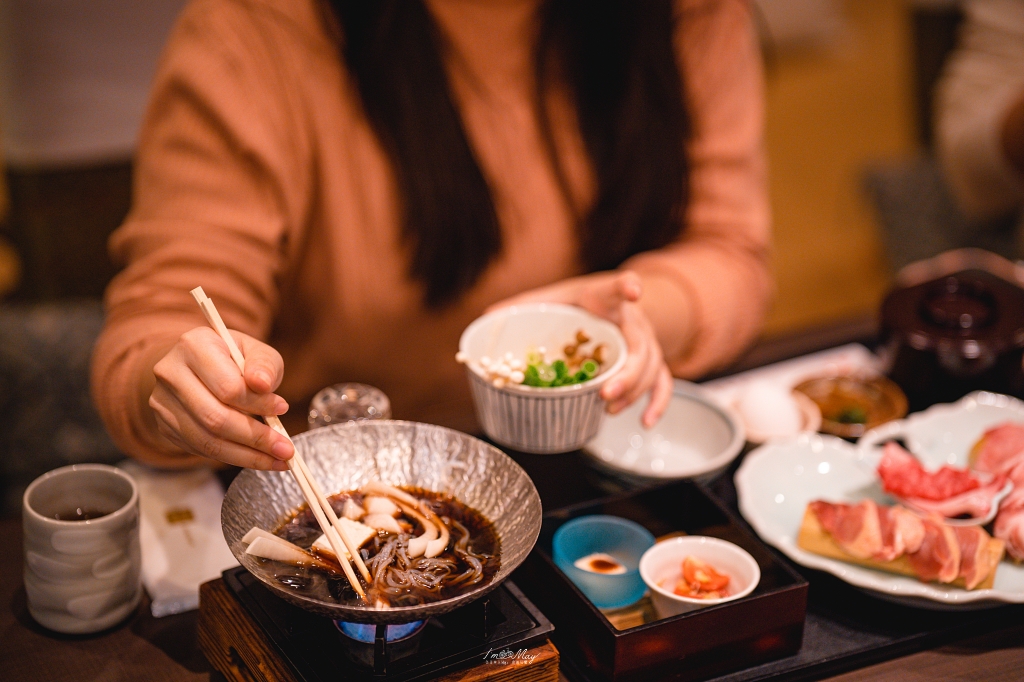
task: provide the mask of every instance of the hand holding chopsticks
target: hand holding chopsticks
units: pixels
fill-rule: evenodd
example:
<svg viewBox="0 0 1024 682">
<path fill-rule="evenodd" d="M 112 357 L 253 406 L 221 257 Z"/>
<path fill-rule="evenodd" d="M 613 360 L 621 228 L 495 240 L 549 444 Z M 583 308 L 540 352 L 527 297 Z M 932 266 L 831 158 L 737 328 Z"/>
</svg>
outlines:
<svg viewBox="0 0 1024 682">
<path fill-rule="evenodd" d="M 365 593 L 346 556 L 350 557 L 364 579 L 369 582 L 370 575 L 356 547 L 339 520 L 333 508 L 311 474 L 298 449 L 287 463 L 305 499 L 327 539 L 352 587 L 361 598 L 365 599 Z M 200 286 L 191 291 L 210 325 L 222 338 L 239 370 L 244 374 L 245 368 L 245 359 L 212 302 Z M 268 426 L 290 440 L 278 416 L 270 415 L 263 417 Z"/>
</svg>

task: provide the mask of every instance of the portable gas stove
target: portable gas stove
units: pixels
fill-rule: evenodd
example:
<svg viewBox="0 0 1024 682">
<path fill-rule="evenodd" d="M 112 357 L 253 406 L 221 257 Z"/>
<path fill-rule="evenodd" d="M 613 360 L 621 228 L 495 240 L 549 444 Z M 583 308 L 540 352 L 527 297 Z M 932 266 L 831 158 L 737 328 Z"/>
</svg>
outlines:
<svg viewBox="0 0 1024 682">
<path fill-rule="evenodd" d="M 279 598 L 241 567 L 224 571 L 222 579 L 202 585 L 200 593 L 199 642 L 212 665 L 229 679 L 247 682 L 317 682 L 331 680 L 386 680 L 407 681 L 442 678 L 456 672 L 461 680 L 481 680 L 513 677 L 518 681 L 553 681 L 558 679 L 558 653 L 546 638 L 555 628 L 509 580 L 488 595 L 457 610 L 406 626 L 365 625 L 339 622 L 303 610 Z"/>
</svg>

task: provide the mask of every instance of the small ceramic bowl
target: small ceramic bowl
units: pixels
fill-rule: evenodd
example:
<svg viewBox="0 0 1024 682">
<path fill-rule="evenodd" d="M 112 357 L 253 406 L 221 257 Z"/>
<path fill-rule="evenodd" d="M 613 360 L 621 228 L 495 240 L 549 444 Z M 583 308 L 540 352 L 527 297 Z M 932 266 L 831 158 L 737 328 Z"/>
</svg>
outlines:
<svg viewBox="0 0 1024 682">
<path fill-rule="evenodd" d="M 626 359 L 626 343 L 618 327 L 577 307 L 558 304 L 542 303 L 508 307 L 484 315 L 468 326 L 460 338 L 459 351 L 465 360 L 478 420 L 485 433 L 496 443 L 519 451 L 542 454 L 573 451 L 580 448 L 598 432 L 605 407 L 599 393 L 601 386 L 622 367 Z M 551 361 L 580 329 L 589 336 L 593 345 L 604 344 L 606 359 L 599 375 L 586 382 L 560 387 L 534 387 L 511 383 L 496 387 L 480 370 L 480 360 L 485 357 L 498 358 L 510 353 L 523 359 L 529 350 L 541 347 L 548 349 L 547 357 Z"/>
<path fill-rule="evenodd" d="M 685 536 L 671 538 L 656 544 L 644 553 L 639 565 L 639 572 L 650 593 L 652 604 L 659 618 L 665 618 L 701 608 L 739 599 L 751 593 L 760 581 L 760 570 L 758 564 L 749 553 L 731 542 L 708 536 Z M 716 599 L 696 599 L 676 595 L 672 590 L 681 575 L 683 560 L 689 555 L 708 564 L 720 573 L 726 574 L 730 577 L 728 597 Z"/>
<path fill-rule="evenodd" d="M 604 515 L 589 515 L 574 519 L 562 525 L 553 536 L 552 556 L 557 566 L 598 608 L 607 609 L 620 608 L 634 603 L 642 597 L 646 589 L 639 571 L 640 560 L 645 551 L 654 545 L 654 536 L 639 524 L 619 517 Z M 579 568 L 574 564 L 580 559 L 597 553 L 610 555 L 627 570 L 622 574 L 601 574 Z"/>
<path fill-rule="evenodd" d="M 850 439 L 859 438 L 867 431 L 882 424 L 905 416 L 908 408 L 907 398 L 900 387 L 885 377 L 862 374 L 842 374 L 811 378 L 799 383 L 793 390 L 806 396 L 816 403 L 822 413 L 820 432 Z"/>
<path fill-rule="evenodd" d="M 743 424 L 733 409 L 721 406 L 708 397 L 698 385 L 676 379 L 670 403 L 660 421 L 648 430 L 640 422 L 647 400 L 640 400 L 618 414 L 606 417 L 596 437 L 587 444 L 585 451 L 597 466 L 628 482 L 642 485 L 672 479 L 691 477 L 713 477 L 731 462 L 743 448 L 745 440 Z"/>
</svg>

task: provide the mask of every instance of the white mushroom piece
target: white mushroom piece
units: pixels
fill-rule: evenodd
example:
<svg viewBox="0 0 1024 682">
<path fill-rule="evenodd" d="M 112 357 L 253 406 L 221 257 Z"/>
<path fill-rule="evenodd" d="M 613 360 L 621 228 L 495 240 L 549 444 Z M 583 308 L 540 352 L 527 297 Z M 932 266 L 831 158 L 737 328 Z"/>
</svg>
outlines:
<svg viewBox="0 0 1024 682">
<path fill-rule="evenodd" d="M 349 538 L 356 548 L 362 547 L 367 541 L 375 535 L 377 530 L 365 524 L 343 517 L 338 520 L 344 528 Z M 325 534 L 321 534 L 311 546 L 319 552 L 327 554 L 338 560 L 333 550 Z M 351 561 L 351 556 L 346 548 L 346 559 Z"/>
<path fill-rule="evenodd" d="M 419 505 L 419 500 L 410 494 L 395 487 L 376 480 L 368 480 L 359 490 L 365 495 L 371 495 L 375 494 L 389 497 L 396 501 L 403 502 L 414 507 Z"/>
<path fill-rule="evenodd" d="M 315 566 L 328 571 L 336 571 L 336 569 L 314 555 L 292 543 L 255 526 L 243 537 L 242 541 L 248 544 L 246 554 L 262 558 L 300 566 Z"/>
<path fill-rule="evenodd" d="M 423 514 L 408 505 L 400 504 L 401 509 L 404 513 L 417 521 L 423 529 L 423 533 L 416 537 L 410 539 L 408 545 L 408 554 L 410 558 L 415 558 L 425 554 L 428 548 L 430 542 L 435 540 L 438 536 L 438 531 L 437 526 L 433 523 Z"/>
<path fill-rule="evenodd" d="M 368 514 L 362 518 L 362 522 L 366 525 L 377 530 L 381 530 L 389 533 L 400 534 L 403 530 L 398 521 L 392 516 L 388 514 Z"/>
<path fill-rule="evenodd" d="M 376 495 L 368 495 L 362 500 L 367 514 L 384 514 L 392 516 L 397 516 L 401 511 L 396 503 L 387 497 Z"/>
<path fill-rule="evenodd" d="M 410 557 L 414 558 L 421 555 L 431 558 L 441 554 L 447 547 L 450 537 L 449 530 L 444 522 L 439 518 L 417 498 L 399 489 L 379 481 L 372 480 L 364 484 L 361 489 L 364 494 L 374 493 L 388 496 L 397 503 L 402 512 L 416 520 L 423 528 L 423 534 L 409 540 L 408 551 Z"/>
<path fill-rule="evenodd" d="M 366 510 L 357 503 L 352 498 L 346 498 L 343 506 L 342 515 L 343 517 L 354 521 L 358 521 L 366 514 Z"/>
<path fill-rule="evenodd" d="M 424 555 L 428 558 L 433 558 L 445 551 L 449 542 L 450 536 L 448 527 L 441 518 L 434 516 L 437 520 L 440 531 L 440 537 L 427 543 L 427 546 Z"/>
</svg>

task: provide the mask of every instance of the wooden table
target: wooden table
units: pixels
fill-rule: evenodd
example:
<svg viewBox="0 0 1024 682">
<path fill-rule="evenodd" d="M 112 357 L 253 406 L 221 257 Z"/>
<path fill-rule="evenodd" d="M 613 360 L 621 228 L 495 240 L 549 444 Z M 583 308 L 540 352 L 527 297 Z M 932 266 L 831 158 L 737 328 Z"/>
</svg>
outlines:
<svg viewBox="0 0 1024 682">
<path fill-rule="evenodd" d="M 140 682 L 174 681 L 179 682 L 220 681 L 224 678 L 212 668 L 200 652 L 196 637 L 197 612 L 155 619 L 150 615 L 148 599 L 143 601 L 138 612 L 125 623 L 106 632 L 88 636 L 68 636 L 52 633 L 35 624 L 28 613 L 22 578 L 22 531 L 19 519 L 0 519 L 0 592 L 0 679 L 13 681 Z M 865 682 L 869 680 L 897 680 L 904 682 L 947 680 L 1006 682 L 1024 680 L 1024 622 L 1020 625 L 873 666 L 832 678 L 833 682 Z M 807 334 L 758 346 L 740 366 L 755 366 L 837 344 L 870 332 L 872 323 L 867 320 L 819 331 L 817 337 Z M 559 457 L 527 457 L 521 462 L 533 475 L 548 508 L 575 501 L 566 497 L 564 486 L 544 486 L 554 478 L 543 473 L 559 468 Z"/>
<path fill-rule="evenodd" d="M 51 633 L 34 623 L 28 613 L 21 575 L 21 526 L 18 520 L 2 520 L 0 524 L 0 541 L 6 549 L 0 556 L 0 678 L 15 682 L 28 681 L 51 682 L 66 680 L 78 682 L 221 682 L 224 678 L 211 667 L 199 650 L 196 638 L 197 612 L 155 619 L 150 615 L 146 599 L 136 615 L 120 626 L 106 632 L 89 636 L 68 636 Z M 1000 682 L 1019 682 L 1024 676 L 1024 623 L 1016 627 L 884 663 L 833 678 L 833 682 L 857 682 L 899 680 L 903 682 L 950 680 Z"/>
</svg>

